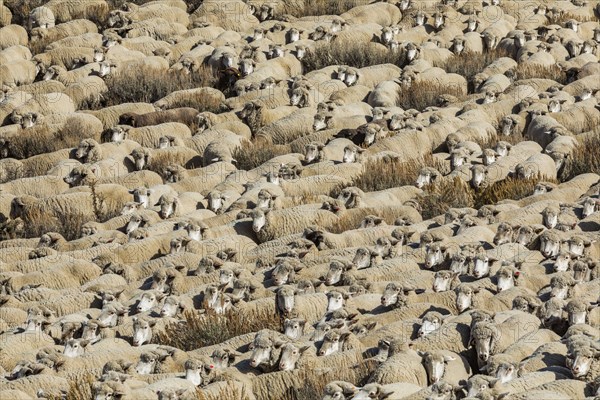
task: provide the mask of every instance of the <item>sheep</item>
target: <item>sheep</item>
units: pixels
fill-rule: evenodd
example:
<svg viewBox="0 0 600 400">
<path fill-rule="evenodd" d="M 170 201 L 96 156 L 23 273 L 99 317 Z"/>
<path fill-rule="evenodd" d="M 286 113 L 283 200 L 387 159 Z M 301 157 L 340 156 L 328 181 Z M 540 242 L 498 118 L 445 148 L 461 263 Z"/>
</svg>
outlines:
<svg viewBox="0 0 600 400">
<path fill-rule="evenodd" d="M 186 107 L 173 109 L 170 110 L 150 112 L 145 114 L 127 113 L 121 114 L 119 121 L 122 124 L 129 125 L 135 128 L 139 128 L 149 126 L 175 122 L 184 124 L 189 126 L 195 123 L 195 119 L 198 113 L 198 111 L 192 108 Z"/>
<path fill-rule="evenodd" d="M 3 26 L 0 30 L 0 36 L 3 38 L 0 42 L 0 50 L 3 50 L 12 46 L 19 45 L 27 46 L 29 41 L 27 32 L 23 27 L 14 24 L 12 25 Z"/>
<path fill-rule="evenodd" d="M 33 83 L 37 74 L 37 70 L 35 64 L 27 60 L 16 60 L 12 62 L 4 64 L 0 67 L 0 84 L 9 87 L 14 87 Z"/>
<path fill-rule="evenodd" d="M 23 116 L 29 113 L 36 113 L 44 115 L 47 115 L 55 113 L 75 113 L 75 106 L 72 99 L 63 93 L 50 93 L 48 94 L 34 95 L 31 99 L 22 105 L 14 109 L 11 114 L 11 118 L 14 123 L 20 123 Z"/>
<path fill-rule="evenodd" d="M 471 330 L 471 335 L 477 355 L 477 362 L 479 367 L 483 366 L 491 356 L 502 352 L 514 342 L 522 337 L 530 331 L 527 327 L 531 325 L 537 328 L 538 321 L 536 317 L 532 320 L 519 322 L 509 319 L 504 322 L 499 324 L 486 322 L 479 322 L 475 324 Z"/>
<path fill-rule="evenodd" d="M 105 130 L 113 127 L 119 124 L 120 116 L 127 113 L 137 113 L 142 114 L 154 112 L 155 110 L 153 105 L 145 103 L 123 103 L 115 106 L 107 107 L 100 110 L 90 111 L 82 111 L 84 112 L 96 116 L 102 123 Z"/>
<path fill-rule="evenodd" d="M 33 28 L 30 33 L 32 45 L 37 42 L 50 43 L 72 36 L 88 33 L 98 33 L 98 27 L 92 22 L 85 19 L 76 19 L 61 23 L 50 28 L 45 29 L 43 28 Z"/>
<path fill-rule="evenodd" d="M 276 210 L 272 211 L 268 208 L 263 210 L 259 209 L 254 210 L 249 214 L 252 218 L 252 228 L 261 244 L 277 237 L 302 232 L 306 225 L 316 224 L 326 227 L 330 226 L 338 220 L 338 217 L 328 211 L 316 210 L 307 215 L 300 209 Z"/>
<path fill-rule="evenodd" d="M 458 384 L 458 383 L 471 375 L 471 368 L 465 358 L 455 353 L 447 351 L 434 351 L 430 352 L 417 352 L 422 357 L 428 377 L 428 383 L 433 384 L 443 380 L 452 384 Z"/>
<path fill-rule="evenodd" d="M 52 9 L 44 6 L 39 6 L 30 11 L 28 18 L 28 29 L 32 29 L 37 27 L 44 28 L 50 28 L 55 26 L 56 22 L 56 18 L 53 13 Z"/>
</svg>

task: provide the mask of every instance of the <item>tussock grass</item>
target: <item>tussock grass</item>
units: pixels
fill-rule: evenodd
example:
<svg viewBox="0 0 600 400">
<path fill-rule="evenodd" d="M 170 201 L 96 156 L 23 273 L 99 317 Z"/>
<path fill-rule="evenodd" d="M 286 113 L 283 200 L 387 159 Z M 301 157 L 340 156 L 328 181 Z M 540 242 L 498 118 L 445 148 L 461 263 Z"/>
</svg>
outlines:
<svg viewBox="0 0 600 400">
<path fill-rule="evenodd" d="M 421 81 L 416 81 L 411 84 L 409 88 L 400 88 L 397 105 L 405 109 L 416 109 L 421 111 L 430 106 L 435 106 L 437 103 L 437 99 L 442 95 L 452 95 L 460 100 L 464 97 L 461 89 L 453 85 L 441 82 Z"/>
<path fill-rule="evenodd" d="M 442 68 L 448 73 L 454 73 L 464 76 L 468 83 L 468 93 L 474 93 L 475 89 L 473 83 L 473 77 L 480 72 L 486 67 L 496 60 L 502 57 L 510 57 L 510 55 L 505 51 L 501 49 L 494 49 L 494 50 L 482 53 L 471 52 L 467 52 L 457 55 L 452 56 L 442 64 L 435 66 Z"/>
<path fill-rule="evenodd" d="M 190 351 L 195 349 L 220 343 L 237 336 L 257 331 L 268 328 L 275 330 L 280 330 L 280 321 L 277 315 L 265 312 L 257 318 L 249 318 L 240 312 L 232 311 L 223 315 L 219 315 L 209 310 L 206 314 L 202 315 L 194 312 L 186 313 L 185 317 L 186 321 L 182 324 L 176 323 L 167 326 L 164 331 L 158 334 L 156 340 L 158 344 L 176 347 L 185 351 Z"/>
<path fill-rule="evenodd" d="M 443 164 L 430 155 L 421 160 L 402 161 L 383 158 L 375 160 L 368 160 L 364 165 L 363 172 L 356 180 L 353 184 L 365 192 L 377 191 L 414 184 L 419 174 L 420 169 L 426 166 L 432 167 L 443 171 Z"/>
<path fill-rule="evenodd" d="M 433 218 L 444 213 L 451 208 L 455 208 L 472 207 L 474 203 L 474 193 L 467 182 L 462 181 L 460 178 L 454 178 L 453 180 L 445 179 L 440 180 L 428 186 L 424 189 L 424 193 L 418 196 L 417 200 L 422 208 L 421 214 L 424 220 Z"/>
<path fill-rule="evenodd" d="M 140 102 L 153 103 L 171 93 L 175 91 L 190 89 L 201 87 L 212 87 L 216 86 L 218 79 L 217 73 L 210 68 L 202 67 L 199 71 L 192 74 L 166 73 L 158 73 L 154 70 L 149 70 L 139 69 L 133 77 L 130 70 L 122 73 L 117 73 L 109 75 L 105 80 L 108 89 L 107 93 L 103 95 L 102 107 L 107 107 L 130 102 Z M 200 104 L 187 106 L 196 106 L 199 110 L 217 112 L 219 104 Z"/>
<path fill-rule="evenodd" d="M 566 72 L 561 70 L 561 68 L 557 65 L 546 66 L 537 64 L 530 64 L 532 63 L 524 64 L 521 63 L 517 65 L 516 72 L 516 79 L 519 80 L 539 78 L 544 79 L 550 79 L 564 85 L 568 84 Z"/>
<path fill-rule="evenodd" d="M 76 119 L 73 121 L 69 121 L 59 130 L 54 134 L 51 133 L 51 129 L 46 125 L 42 124 L 31 129 L 39 132 L 43 137 L 53 138 L 50 140 L 38 140 L 39 135 L 32 136 L 27 134 L 27 131 L 23 131 L 18 135 L 11 138 L 10 147 L 11 154 L 14 158 L 21 159 L 25 159 L 37 155 L 54 152 L 59 150 L 78 146 L 83 136 L 87 134 L 85 125 Z M 24 171 L 26 176 L 38 175 L 34 171 Z"/>
<path fill-rule="evenodd" d="M 91 375 L 87 375 L 83 381 L 69 381 L 69 389 L 65 397 L 59 397 L 55 400 L 63 399 L 68 400 L 85 400 L 93 398 L 92 384 L 96 381 L 95 377 Z M 50 397 L 51 400 L 54 400 L 54 398 Z"/>
<path fill-rule="evenodd" d="M 369 43 L 365 44 L 361 43 L 348 49 L 347 42 L 340 43 L 333 40 L 332 43 L 318 43 L 313 49 L 308 51 L 302 61 L 305 74 L 309 72 L 333 65 L 346 65 L 351 67 L 360 68 L 381 64 L 389 63 L 401 66 L 405 65 L 405 57 L 403 51 L 392 52 Z"/>
<path fill-rule="evenodd" d="M 237 148 L 233 153 L 233 157 L 237 162 L 236 167 L 241 170 L 251 170 L 261 165 L 265 162 L 268 161 L 274 157 L 284 155 L 290 152 L 288 146 L 263 143 L 250 143 L 244 142 L 241 147 Z"/>
<path fill-rule="evenodd" d="M 600 148 L 600 126 L 594 130 L 595 134 L 586 136 L 578 145 L 570 156 L 565 162 L 564 166 L 560 172 L 559 178 L 560 182 L 565 182 L 572 179 L 578 175 L 586 173 L 593 173 L 600 174 L 600 152 L 598 152 L 598 148 Z"/>
<path fill-rule="evenodd" d="M 505 199 L 518 200 L 533 194 L 536 184 L 541 181 L 552 181 L 547 179 L 539 177 L 532 179 L 514 179 L 509 177 L 493 184 L 475 193 L 475 207 L 478 208 L 487 204 L 495 204 Z"/>
<path fill-rule="evenodd" d="M 59 233 L 68 241 L 79 238 L 79 234 L 83 225 L 90 221 L 82 214 L 62 214 L 56 217 L 50 214 L 36 211 L 25 214 L 23 218 L 25 228 L 22 234 L 22 238 L 36 238 L 48 232 L 55 232 Z"/>
<path fill-rule="evenodd" d="M 335 1 L 327 0 L 304 0 L 304 7 L 293 14 L 296 17 L 327 15 L 339 15 L 357 6 L 371 3 L 371 0 L 339 0 Z"/>
</svg>

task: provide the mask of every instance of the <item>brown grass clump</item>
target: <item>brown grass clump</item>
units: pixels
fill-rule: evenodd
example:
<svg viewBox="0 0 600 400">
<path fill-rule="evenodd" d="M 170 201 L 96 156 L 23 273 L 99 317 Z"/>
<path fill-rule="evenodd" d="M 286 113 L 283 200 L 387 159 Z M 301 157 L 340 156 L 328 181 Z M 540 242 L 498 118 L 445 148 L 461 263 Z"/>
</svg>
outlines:
<svg viewBox="0 0 600 400">
<path fill-rule="evenodd" d="M 430 155 L 421 160 L 402 161 L 383 158 L 375 160 L 369 160 L 364 164 L 363 173 L 355 180 L 354 185 L 366 192 L 377 191 L 414 184 L 419 174 L 420 169 L 426 166 L 432 167 L 442 171 L 444 167 L 441 163 Z"/>
<path fill-rule="evenodd" d="M 266 312 L 258 318 L 249 318 L 240 312 L 232 311 L 223 315 L 218 315 L 211 311 L 207 311 L 207 313 L 202 315 L 197 313 L 190 312 L 185 315 L 186 322 L 182 323 L 174 323 L 166 327 L 164 331 L 158 334 L 156 340 L 158 344 L 176 347 L 185 351 L 190 351 L 195 349 L 220 343 L 237 336 L 269 328 L 275 330 L 280 330 L 280 324 L 279 317 L 274 314 Z"/>
<path fill-rule="evenodd" d="M 140 102 L 153 103 L 171 93 L 175 91 L 190 89 L 201 87 L 214 87 L 218 81 L 218 77 L 215 71 L 210 68 L 202 67 L 199 71 L 192 74 L 166 73 L 158 73 L 154 70 L 146 71 L 143 68 L 137 71 L 133 78 L 130 71 L 126 71 L 109 75 L 105 81 L 109 91 L 103 96 L 102 108 L 130 102 Z M 187 107 L 194 107 L 201 111 L 206 111 L 217 112 L 220 104 L 207 104 L 200 100 L 197 104 L 190 105 L 186 104 Z"/>
<path fill-rule="evenodd" d="M 422 208 L 421 214 L 424 220 L 433 218 L 444 213 L 451 208 L 456 208 L 473 207 L 474 201 L 474 194 L 468 183 L 463 181 L 459 178 L 454 178 L 453 180 L 443 179 L 430 185 L 425 188 L 424 193 L 419 196 L 417 200 Z"/>
<path fill-rule="evenodd" d="M 24 225 L 24 229 L 22 233 L 22 238 L 36 238 L 48 232 L 55 232 L 59 233 L 68 241 L 79 238 L 79 234 L 83 225 L 90 221 L 82 214 L 61 214 L 56 217 L 50 214 L 36 211 L 27 214 L 23 216 Z"/>
<path fill-rule="evenodd" d="M 369 44 L 358 44 L 349 48 L 347 42 L 341 43 L 334 40 L 330 43 L 318 43 L 312 50 L 308 51 L 302 61 L 305 74 L 311 71 L 316 70 L 333 65 L 346 65 L 351 67 L 360 68 L 381 64 L 389 63 L 401 66 L 405 65 L 405 59 L 404 52 L 391 52 L 380 47 Z"/>
<path fill-rule="evenodd" d="M 237 148 L 234 152 L 233 157 L 237 162 L 236 167 L 241 170 L 251 170 L 261 165 L 274 157 L 284 155 L 289 153 L 289 149 L 288 146 L 257 143 L 243 143 L 241 147 Z"/>
<path fill-rule="evenodd" d="M 304 7 L 293 14 L 296 17 L 327 15 L 339 15 L 359 5 L 369 4 L 371 0 L 339 0 L 335 1 L 327 0 L 304 0 Z"/>
<path fill-rule="evenodd" d="M 516 72 L 516 79 L 519 80 L 539 78 L 546 79 L 550 79 L 564 85 L 568 84 L 566 72 L 561 70 L 561 68 L 557 65 L 546 66 L 538 64 L 530 64 L 532 63 L 524 64 L 521 63 L 517 65 Z"/>
<path fill-rule="evenodd" d="M 579 143 L 570 156 L 565 162 L 564 166 L 561 171 L 559 178 L 560 182 L 565 182 L 572 179 L 578 175 L 586 173 L 593 173 L 600 174 L 600 153 L 598 150 L 600 147 L 600 127 L 598 127 L 593 135 L 588 135 Z"/>
<path fill-rule="evenodd" d="M 481 190 L 475 194 L 475 207 L 478 208 L 487 204 L 495 204 L 505 199 L 518 200 L 533 194 L 536 184 L 543 179 L 538 177 L 534 179 L 519 179 L 507 178 L 497 182 Z M 544 178 L 543 181 L 551 181 Z"/>
<path fill-rule="evenodd" d="M 86 127 L 77 120 L 71 121 L 66 122 L 62 128 L 53 134 L 48 126 L 42 124 L 31 129 L 42 135 L 53 139 L 49 140 L 39 140 L 39 135 L 33 136 L 23 131 L 11 138 L 10 147 L 11 154 L 14 158 L 21 159 L 25 159 L 36 155 L 54 152 L 63 149 L 77 147 L 82 139 L 82 135 L 88 134 L 86 131 Z M 33 176 L 45 173 L 47 171 L 35 171 L 35 166 L 32 166 L 33 170 L 28 171 L 24 171 L 25 176 Z M 101 138 L 93 138 L 98 140 Z"/>
<path fill-rule="evenodd" d="M 411 84 L 409 88 L 400 88 L 397 105 L 405 109 L 416 109 L 421 111 L 430 106 L 433 106 L 437 104 L 437 99 L 442 95 L 451 95 L 461 100 L 464 96 L 462 90 L 454 85 L 446 84 L 442 81 L 441 82 L 421 81 L 416 81 Z"/>
<path fill-rule="evenodd" d="M 473 83 L 473 77 L 480 72 L 486 67 L 499 58 L 504 57 L 511 57 L 505 50 L 499 49 L 494 49 L 494 50 L 482 53 L 466 52 L 459 55 L 454 55 L 440 65 L 434 65 L 443 69 L 448 73 L 455 73 L 465 77 L 468 83 L 468 89 L 469 93 L 474 93 L 475 89 Z"/>
<path fill-rule="evenodd" d="M 92 384 L 96 381 L 95 377 L 91 375 L 87 375 L 83 381 L 69 381 L 69 389 L 65 397 L 59 397 L 55 400 L 61 399 L 70 400 L 85 400 L 93 398 Z M 51 400 L 54 400 L 54 398 L 50 397 Z"/>
</svg>

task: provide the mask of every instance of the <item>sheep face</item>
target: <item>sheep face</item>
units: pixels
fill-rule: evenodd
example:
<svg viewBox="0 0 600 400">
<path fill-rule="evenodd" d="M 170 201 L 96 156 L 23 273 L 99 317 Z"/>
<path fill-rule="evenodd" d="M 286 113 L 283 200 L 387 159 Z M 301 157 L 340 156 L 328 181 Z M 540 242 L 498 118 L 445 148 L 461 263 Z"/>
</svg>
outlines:
<svg viewBox="0 0 600 400">
<path fill-rule="evenodd" d="M 133 346 L 139 346 L 150 341 L 152 337 L 152 327 L 155 323 L 155 321 L 149 321 L 142 319 L 134 319 L 133 328 L 133 333 L 132 342 Z"/>
<path fill-rule="evenodd" d="M 174 215 L 176 210 L 178 201 L 177 202 L 177 199 L 170 200 L 172 199 L 161 198 L 159 202 L 160 209 L 159 214 L 163 219 L 167 219 Z"/>
<path fill-rule="evenodd" d="M 102 312 L 98 315 L 97 319 L 99 323 L 103 326 L 108 327 L 116 327 L 118 320 L 118 312 L 114 307 L 108 306 L 103 308 Z"/>
<path fill-rule="evenodd" d="M 341 262 L 334 261 L 330 263 L 329 269 L 325 277 L 324 281 L 326 285 L 334 285 L 339 283 L 346 268 Z"/>
<path fill-rule="evenodd" d="M 352 398 L 358 400 L 370 400 L 374 399 L 379 400 L 386 399 L 395 393 L 394 391 L 386 390 L 382 385 L 375 383 L 370 383 L 360 388 Z"/>
<path fill-rule="evenodd" d="M 560 248 L 560 240 L 558 236 L 547 231 L 540 236 L 540 251 L 544 257 L 549 258 L 555 257 L 559 254 Z"/>
<path fill-rule="evenodd" d="M 381 297 L 381 306 L 388 307 L 396 305 L 402 305 L 406 302 L 404 298 L 402 298 L 404 295 L 401 288 L 393 283 L 389 283 L 386 287 Z"/>
<path fill-rule="evenodd" d="M 591 245 L 591 242 L 586 240 L 579 236 L 573 236 L 567 240 L 568 251 L 577 256 L 583 256 L 586 248 Z"/>
<path fill-rule="evenodd" d="M 509 363 L 501 363 L 498 367 L 496 371 L 496 377 L 499 381 L 498 382 L 503 384 L 509 382 L 514 379 L 518 377 L 517 374 L 517 370 L 513 364 Z"/>
<path fill-rule="evenodd" d="M 357 266 L 355 267 L 358 269 L 364 269 L 370 267 L 371 263 L 371 255 L 370 251 L 366 248 L 358 248 L 352 261 L 352 263 Z"/>
<path fill-rule="evenodd" d="M 433 384 L 440 381 L 444 375 L 447 363 L 456 359 L 455 357 L 444 355 L 437 353 L 432 353 L 427 352 L 423 353 L 420 353 L 425 368 L 427 372 L 429 384 Z"/>
<path fill-rule="evenodd" d="M 475 293 L 475 289 L 469 287 L 463 286 L 459 286 L 456 291 L 457 293 L 456 302 L 456 306 L 459 312 L 461 313 L 472 307 L 473 297 Z"/>
<path fill-rule="evenodd" d="M 449 271 L 443 270 L 441 271 L 437 271 L 435 274 L 433 285 L 432 289 L 436 292 L 442 292 L 446 291 L 451 290 L 451 285 L 453 280 L 457 276 Z"/>
<path fill-rule="evenodd" d="M 185 378 L 191 382 L 196 386 L 200 386 L 203 384 L 204 378 L 207 374 L 207 372 L 214 369 L 214 365 L 210 363 L 206 364 L 199 360 L 193 359 L 189 359 L 184 363 L 185 371 Z"/>
<path fill-rule="evenodd" d="M 254 70 L 255 64 L 255 62 L 251 59 L 242 59 L 241 61 L 240 59 L 238 66 L 241 73 L 243 77 L 250 75 Z"/>
<path fill-rule="evenodd" d="M 587 307 L 582 303 L 576 300 L 573 300 L 567 304 L 566 308 L 568 315 L 568 321 L 569 325 L 582 324 L 587 324 Z"/>
<path fill-rule="evenodd" d="M 305 162 L 308 163 L 316 162 L 320 158 L 320 154 L 323 148 L 323 146 L 315 143 L 310 143 L 305 146 Z"/>
<path fill-rule="evenodd" d="M 551 289 L 550 297 L 558 299 L 563 300 L 567 298 L 568 294 L 571 284 L 568 280 L 562 279 L 561 280 L 561 276 L 557 276 L 552 278 L 550 283 Z"/>
<path fill-rule="evenodd" d="M 486 179 L 488 172 L 487 168 L 481 165 L 475 165 L 471 167 L 471 184 L 474 188 L 478 188 L 482 186 Z"/>
<path fill-rule="evenodd" d="M 288 286 L 283 286 L 277 291 L 276 300 L 276 306 L 278 310 L 285 315 L 289 315 L 293 311 L 295 303 L 295 292 L 293 288 Z"/>
<path fill-rule="evenodd" d="M 419 329 L 417 333 L 418 337 L 424 337 L 439 329 L 441 327 L 442 321 L 436 316 L 425 316 Z M 443 376 L 443 372 L 439 377 Z"/>
<path fill-rule="evenodd" d="M 313 124 L 313 129 L 314 131 L 318 131 L 326 129 L 328 125 L 327 124 L 331 117 L 330 115 L 326 115 L 321 113 L 317 113 L 314 117 Z"/>
<path fill-rule="evenodd" d="M 271 356 L 271 353 L 273 349 L 273 342 L 269 339 L 259 338 L 259 340 L 254 339 L 256 340 L 253 342 L 254 346 L 250 359 L 250 365 L 255 368 L 262 364 L 268 362 Z"/>
<path fill-rule="evenodd" d="M 433 243 L 426 247 L 425 262 L 425 266 L 428 270 L 432 268 L 443 263 L 445 259 L 444 249 L 442 249 L 442 246 L 437 243 Z"/>
<path fill-rule="evenodd" d="M 285 343 L 281 348 L 281 355 L 278 367 L 280 371 L 291 371 L 296 368 L 296 364 L 302 355 L 310 346 L 298 347 L 291 343 Z"/>
<path fill-rule="evenodd" d="M 87 340 L 79 339 L 71 339 L 66 342 L 63 352 L 64 357 L 75 358 L 80 356 L 85 353 L 85 349 L 89 343 Z"/>
<path fill-rule="evenodd" d="M 477 254 L 473 259 L 474 265 L 473 272 L 473 276 L 480 279 L 489 274 L 490 266 L 489 262 L 490 258 L 485 254 Z"/>
<path fill-rule="evenodd" d="M 42 318 L 36 317 L 32 318 L 28 318 L 27 323 L 25 329 L 26 332 L 42 332 L 46 321 Z"/>
<path fill-rule="evenodd" d="M 501 223 L 498 227 L 497 232 L 494 237 L 493 241 L 496 246 L 512 242 L 512 238 L 514 233 L 512 228 L 509 224 L 505 223 Z"/>
<path fill-rule="evenodd" d="M 150 310 L 154 307 L 158 305 L 158 303 L 164 296 L 164 294 L 157 292 L 144 292 L 141 297 L 136 308 L 137 313 L 142 313 Z"/>
<path fill-rule="evenodd" d="M 327 308 L 327 312 L 330 312 L 344 308 L 345 300 L 348 296 L 341 293 L 337 291 L 332 291 L 327 293 L 328 304 Z"/>
<path fill-rule="evenodd" d="M 318 356 L 327 356 L 335 353 L 341 350 L 342 344 L 345 339 L 348 335 L 348 333 L 342 334 L 334 330 L 327 333 L 324 337 L 321 345 L 318 351 Z"/>
<path fill-rule="evenodd" d="M 569 354 L 569 360 L 570 368 L 575 378 L 580 378 L 586 376 L 590 371 L 594 359 L 600 357 L 600 351 L 599 351 L 591 347 L 587 348 L 576 349 L 572 354 Z"/>
<path fill-rule="evenodd" d="M 257 212 L 252 213 L 252 228 L 255 233 L 258 233 L 266 224 L 266 217 L 265 213 L 259 210 L 257 210 Z"/>
<path fill-rule="evenodd" d="M 561 252 L 556 258 L 553 268 L 555 272 L 564 272 L 568 270 L 570 266 L 571 261 L 571 257 L 569 253 L 563 252 Z"/>
<path fill-rule="evenodd" d="M 422 168 L 416 181 L 416 187 L 420 189 L 427 185 L 431 184 L 438 176 L 440 174 L 430 168 Z"/>
<path fill-rule="evenodd" d="M 159 362 L 158 355 L 151 352 L 147 353 L 142 353 L 138 362 L 135 367 L 136 373 L 142 375 L 148 375 L 153 374 Z"/>
<path fill-rule="evenodd" d="M 450 265 L 450 271 L 459 274 L 466 274 L 468 271 L 467 257 L 461 254 L 456 254 L 452 256 L 452 257 Z"/>
<path fill-rule="evenodd" d="M 292 319 L 284 319 L 284 334 L 293 340 L 297 340 L 304 335 L 304 329 L 306 322 L 306 320 L 298 318 Z"/>
<path fill-rule="evenodd" d="M 90 320 L 85 323 L 83 327 L 82 334 L 81 338 L 88 341 L 93 344 L 101 340 L 101 336 L 99 335 L 100 325 L 96 322 Z"/>
<path fill-rule="evenodd" d="M 491 149 L 484 149 L 482 153 L 482 162 L 484 166 L 487 166 L 491 165 L 496 162 L 497 158 L 497 155 L 495 151 Z"/>
<path fill-rule="evenodd" d="M 577 260 L 579 261 L 574 262 L 572 267 L 573 271 L 573 280 L 576 282 L 580 282 L 589 281 L 591 278 L 591 273 L 590 268 L 586 262 L 581 261 Z"/>
<path fill-rule="evenodd" d="M 120 215 L 123 215 L 132 214 L 144 208 L 141 203 L 133 202 L 126 202 L 121 210 Z"/>
<path fill-rule="evenodd" d="M 224 314 L 232 308 L 232 299 L 230 295 L 225 293 L 217 292 L 207 304 L 207 307 L 211 309 L 218 314 Z"/>
<path fill-rule="evenodd" d="M 600 209 L 600 200 L 596 200 L 591 198 L 587 198 L 582 205 L 582 218 L 586 218 L 591 215 L 599 209 Z"/>
<path fill-rule="evenodd" d="M 496 275 L 497 283 L 496 287 L 498 292 L 501 292 L 509 289 L 515 287 L 515 279 L 519 277 L 519 272 L 514 270 L 509 267 L 502 267 L 497 271 Z"/>
</svg>

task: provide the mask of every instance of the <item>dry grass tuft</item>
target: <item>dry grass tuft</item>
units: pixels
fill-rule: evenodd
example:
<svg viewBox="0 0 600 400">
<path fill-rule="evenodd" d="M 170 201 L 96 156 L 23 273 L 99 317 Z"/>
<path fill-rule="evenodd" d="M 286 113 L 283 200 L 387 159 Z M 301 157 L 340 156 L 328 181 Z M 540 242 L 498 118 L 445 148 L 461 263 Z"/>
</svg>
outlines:
<svg viewBox="0 0 600 400">
<path fill-rule="evenodd" d="M 22 233 L 22 238 L 36 238 L 48 232 L 55 232 L 59 233 L 68 241 L 78 239 L 83 225 L 90 221 L 82 214 L 61 214 L 58 216 L 54 216 L 48 213 L 44 213 L 39 211 L 30 212 L 23 216 L 24 225 L 25 229 Z"/>
<path fill-rule="evenodd" d="M 339 15 L 359 5 L 369 4 L 371 0 L 339 0 L 335 1 L 327 0 L 304 0 L 304 7 L 293 14 L 296 17 L 328 15 Z"/>
<path fill-rule="evenodd" d="M 404 52 L 390 52 L 372 44 L 358 44 L 349 49 L 347 42 L 341 43 L 334 40 L 330 43 L 318 43 L 312 50 L 308 51 L 302 61 L 305 74 L 309 72 L 333 65 L 346 65 L 352 67 L 359 68 L 388 63 L 403 66 L 405 62 Z"/>
<path fill-rule="evenodd" d="M 159 333 L 156 339 L 158 344 L 176 347 L 185 351 L 190 351 L 195 349 L 220 343 L 237 336 L 257 331 L 268 328 L 275 330 L 280 330 L 280 324 L 279 317 L 274 314 L 270 314 L 266 312 L 258 318 L 249 318 L 242 313 L 234 311 L 221 315 L 209 311 L 205 314 L 201 314 L 190 312 L 185 315 L 186 322 L 182 323 L 174 323 L 167 326 L 163 332 Z"/>
<path fill-rule="evenodd" d="M 95 378 L 91 375 L 87 375 L 83 381 L 70 381 L 69 389 L 65 397 L 60 397 L 56 399 L 75 400 L 84 400 L 93 398 L 92 386 L 95 380 Z"/>
<path fill-rule="evenodd" d="M 600 147 L 600 126 L 594 131 L 596 135 L 587 135 L 578 145 L 570 156 L 566 161 L 560 173 L 559 179 L 561 183 L 572 179 L 578 175 L 586 173 L 593 173 L 600 174 L 600 153 L 598 150 Z"/>
<path fill-rule="evenodd" d="M 419 174 L 420 169 L 427 166 L 442 170 L 444 166 L 430 155 L 421 160 L 402 161 L 385 159 L 369 160 L 364 164 L 363 173 L 355 180 L 354 185 L 366 192 L 377 191 L 414 184 Z"/>
<path fill-rule="evenodd" d="M 530 64 L 532 63 L 524 64 L 521 63 L 517 65 L 516 72 L 516 79 L 521 80 L 539 78 L 546 79 L 550 79 L 564 85 L 568 84 L 566 73 L 557 65 L 546 66 L 538 64 Z"/>
<path fill-rule="evenodd" d="M 289 146 L 258 143 L 245 143 L 234 151 L 233 157 L 237 162 L 236 166 L 240 170 L 244 170 L 249 171 L 261 165 L 274 157 L 284 155 L 290 153 Z"/>
<path fill-rule="evenodd" d="M 442 64 L 435 66 L 442 68 L 448 73 L 455 73 L 463 76 L 467 81 L 469 86 L 468 89 L 469 93 L 474 93 L 475 89 L 473 83 L 473 77 L 480 72 L 486 67 L 499 58 L 504 57 L 511 57 L 506 51 L 499 49 L 495 49 L 491 51 L 482 53 L 468 52 L 452 56 Z"/>
<path fill-rule="evenodd" d="M 10 144 L 10 152 L 13 157 L 19 159 L 25 159 L 36 155 L 54 152 L 63 149 L 72 148 L 78 146 L 84 135 L 88 135 L 86 128 L 81 122 L 76 119 L 74 120 L 69 120 L 65 123 L 64 127 L 53 134 L 50 127 L 44 124 L 31 128 L 40 134 L 45 137 L 52 138 L 52 140 L 39 140 L 37 134 L 34 136 L 30 135 L 28 131 L 22 131 L 11 139 Z M 28 171 L 24 171 L 25 176 L 33 176 L 45 173 L 47 171 L 35 171 L 35 166 L 32 166 L 33 170 Z M 97 136 L 96 140 L 101 139 Z"/>
<path fill-rule="evenodd" d="M 464 97 L 462 90 L 454 85 L 446 84 L 442 82 L 420 81 L 416 81 L 411 84 L 409 88 L 400 88 L 397 105 L 405 109 L 416 109 L 421 111 L 428 107 L 437 105 L 438 98 L 442 95 L 450 95 L 462 100 Z M 417 93 L 420 95 L 415 95 Z"/>
<path fill-rule="evenodd" d="M 420 195 L 417 199 L 422 208 L 422 214 L 423 220 L 430 219 L 445 213 L 448 209 L 453 208 L 473 207 L 474 201 L 474 194 L 468 183 L 465 182 L 459 178 L 454 178 L 453 180 L 443 179 L 430 185 L 425 188 L 424 193 Z"/>
<path fill-rule="evenodd" d="M 547 181 L 552 181 L 544 178 L 526 179 L 520 179 L 506 178 L 491 185 L 475 193 L 475 207 L 478 208 L 487 204 L 495 204 L 500 201 L 508 199 L 513 200 L 519 200 L 525 197 L 532 195 L 537 183 L 542 180 Z"/>
<path fill-rule="evenodd" d="M 133 102 L 140 102 L 153 103 L 171 93 L 175 91 L 190 89 L 201 87 L 215 87 L 218 81 L 218 77 L 215 71 L 210 68 L 202 67 L 199 71 L 193 74 L 165 73 L 158 73 L 154 70 L 146 71 L 143 68 L 137 71 L 135 77 L 132 78 L 130 71 L 109 75 L 105 81 L 109 91 L 103 95 L 102 107 L 107 107 L 124 103 Z M 188 107 L 194 107 L 201 111 L 205 111 L 218 112 L 220 104 L 213 104 L 202 102 L 192 105 L 185 104 Z M 179 107 L 182 105 L 178 105 L 174 107 Z"/>
</svg>

